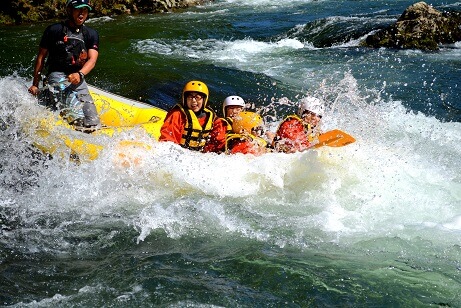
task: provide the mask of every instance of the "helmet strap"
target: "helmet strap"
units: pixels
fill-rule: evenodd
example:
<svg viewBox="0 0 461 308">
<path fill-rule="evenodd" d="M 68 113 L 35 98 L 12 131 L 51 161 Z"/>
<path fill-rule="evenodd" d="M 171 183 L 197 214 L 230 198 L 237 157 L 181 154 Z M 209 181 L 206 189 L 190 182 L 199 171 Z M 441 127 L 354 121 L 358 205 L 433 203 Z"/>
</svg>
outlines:
<svg viewBox="0 0 461 308">
<path fill-rule="evenodd" d="M 73 19 L 72 18 L 73 14 L 72 16 L 73 8 L 71 6 L 67 6 L 66 9 L 67 18 L 69 19 Z"/>
</svg>

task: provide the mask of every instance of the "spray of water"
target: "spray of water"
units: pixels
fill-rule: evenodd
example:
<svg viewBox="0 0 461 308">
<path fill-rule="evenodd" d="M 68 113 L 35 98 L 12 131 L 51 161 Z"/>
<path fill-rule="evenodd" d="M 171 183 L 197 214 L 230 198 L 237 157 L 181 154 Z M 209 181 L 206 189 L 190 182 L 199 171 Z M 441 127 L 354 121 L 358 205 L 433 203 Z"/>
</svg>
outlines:
<svg viewBox="0 0 461 308">
<path fill-rule="evenodd" d="M 11 237 L 30 232 L 29 241 L 38 240 L 37 232 L 60 242 L 52 249 L 67 249 L 70 241 L 63 235 L 70 231 L 80 234 L 83 225 L 110 225 L 119 224 L 131 226 L 138 232 L 138 241 L 143 241 L 153 232 L 163 231 L 173 238 L 193 235 L 233 233 L 282 246 L 289 244 L 303 247 L 326 241 L 349 243 L 392 234 L 410 237 L 417 229 L 430 239 L 441 236 L 448 241 L 461 231 L 459 222 L 460 178 L 458 173 L 460 148 L 459 123 L 442 123 L 433 118 L 407 112 L 399 102 L 381 100 L 379 91 L 362 94 L 351 75 L 347 73 L 338 85 L 325 84 L 312 94 L 321 96 L 329 103 L 323 129 L 339 128 L 350 133 L 357 139 L 356 143 L 340 148 L 324 148 L 296 154 L 271 153 L 260 157 L 193 153 L 173 144 L 157 142 L 140 133 L 99 140 L 105 144 L 105 149 L 97 160 L 78 165 L 66 158 L 47 159 L 34 153 L 32 138 L 22 128 L 43 111 L 27 93 L 20 80 L 2 79 L 0 89 L 4 91 L 1 116 L 8 128 L 2 131 L 2 216 L 10 222 Z M 118 140 L 136 138 L 149 145 L 150 149 L 135 149 L 121 160 L 117 148 Z M 281 98 L 279 104 L 298 104 Z M 31 246 L 51 249 L 46 243 Z"/>
</svg>

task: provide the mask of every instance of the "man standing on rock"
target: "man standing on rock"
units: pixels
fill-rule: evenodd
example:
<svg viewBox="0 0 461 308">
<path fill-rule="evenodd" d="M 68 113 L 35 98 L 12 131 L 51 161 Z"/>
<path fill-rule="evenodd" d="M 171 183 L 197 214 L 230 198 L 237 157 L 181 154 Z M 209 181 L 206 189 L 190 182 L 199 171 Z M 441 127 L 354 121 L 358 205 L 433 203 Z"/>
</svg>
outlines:
<svg viewBox="0 0 461 308">
<path fill-rule="evenodd" d="M 31 94 L 36 95 L 40 92 L 38 87 L 42 71 L 46 63 L 47 70 L 46 81 L 50 88 L 49 97 L 45 99 L 45 105 L 55 110 L 60 110 L 63 117 L 77 129 L 94 129 L 100 126 L 100 119 L 84 78 L 95 66 L 98 57 L 99 37 L 97 31 L 82 24 L 87 20 L 89 12 L 92 8 L 88 0 L 67 0 L 66 7 L 67 17 L 65 21 L 48 26 L 41 39 L 34 69 L 33 83 L 29 90 Z"/>
</svg>

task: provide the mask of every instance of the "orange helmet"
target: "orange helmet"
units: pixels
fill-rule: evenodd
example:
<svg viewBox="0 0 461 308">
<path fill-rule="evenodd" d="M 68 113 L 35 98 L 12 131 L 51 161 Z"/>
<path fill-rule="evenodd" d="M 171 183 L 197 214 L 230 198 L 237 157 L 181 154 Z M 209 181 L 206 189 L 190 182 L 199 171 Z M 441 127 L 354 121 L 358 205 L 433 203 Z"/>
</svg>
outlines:
<svg viewBox="0 0 461 308">
<path fill-rule="evenodd" d="M 234 119 L 232 124 L 233 132 L 239 134 L 244 132 L 251 133 L 254 128 L 258 127 L 263 125 L 263 121 L 262 117 L 258 114 L 253 112 L 243 111 L 245 112 L 240 112 Z"/>
<path fill-rule="evenodd" d="M 184 86 L 182 94 L 182 102 L 183 106 L 186 106 L 186 100 L 188 91 L 189 92 L 195 92 L 200 93 L 204 95 L 204 100 L 203 107 L 206 107 L 207 105 L 208 100 L 209 92 L 208 88 L 206 84 L 200 81 L 190 81 Z"/>
</svg>

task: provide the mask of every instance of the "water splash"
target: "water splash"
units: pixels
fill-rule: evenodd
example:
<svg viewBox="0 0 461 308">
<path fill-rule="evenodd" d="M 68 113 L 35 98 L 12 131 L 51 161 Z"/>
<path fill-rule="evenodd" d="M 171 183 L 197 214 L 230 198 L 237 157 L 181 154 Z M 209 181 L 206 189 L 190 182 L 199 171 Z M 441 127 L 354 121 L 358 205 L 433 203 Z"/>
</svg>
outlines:
<svg viewBox="0 0 461 308">
<path fill-rule="evenodd" d="M 356 143 L 342 148 L 327 148 L 291 155 L 273 153 L 259 157 L 192 153 L 174 144 L 159 143 L 144 136 L 138 137 L 153 149 L 138 155 L 137 164 L 117 164 L 117 138 L 104 140 L 106 148 L 97 160 L 79 165 L 64 159 L 42 160 L 23 154 L 30 152 L 31 141 L 20 129 L 26 118 L 35 120 L 38 110 L 19 80 L 3 79 L 1 89 L 16 88 L 4 97 L 2 114 L 9 128 L 2 132 L 3 147 L 2 166 L 9 171 L 1 174 L 2 203 L 3 215 L 12 221 L 30 241 L 40 240 L 36 231 L 26 231 L 32 226 L 61 243 L 57 249 L 69 249 L 69 240 L 63 235 L 71 230 L 78 235 L 82 226 L 88 224 L 96 226 L 119 224 L 133 227 L 138 233 L 138 243 L 159 230 L 174 238 L 193 235 L 235 233 L 240 236 L 271 242 L 282 247 L 292 245 L 303 247 L 326 241 L 342 243 L 392 235 L 409 236 L 417 229 L 431 228 L 426 238 L 459 232 L 457 225 L 460 179 L 459 175 L 460 131 L 459 123 L 442 123 L 433 118 L 408 112 L 399 102 L 383 100 L 378 92 L 362 93 L 351 75 L 346 73 L 342 81 L 335 85 L 326 82 L 313 94 L 321 96 L 329 103 L 324 128 L 341 128 L 356 137 Z M 29 184 L 21 189 L 14 180 Z M 49 247 L 37 243 L 29 247 Z M 11 111 L 22 109 L 21 115 Z M 280 104 L 289 104 L 285 99 Z"/>
</svg>

